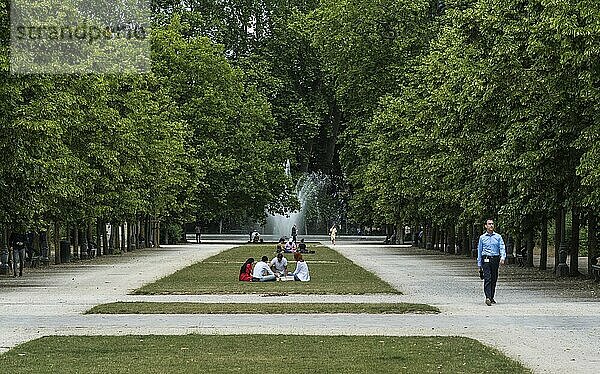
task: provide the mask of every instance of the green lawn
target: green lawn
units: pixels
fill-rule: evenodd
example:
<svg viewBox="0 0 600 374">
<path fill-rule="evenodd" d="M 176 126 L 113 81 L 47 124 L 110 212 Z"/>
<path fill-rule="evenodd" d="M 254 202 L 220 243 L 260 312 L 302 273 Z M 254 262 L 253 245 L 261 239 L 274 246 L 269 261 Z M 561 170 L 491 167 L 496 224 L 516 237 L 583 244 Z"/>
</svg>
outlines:
<svg viewBox="0 0 600 374">
<path fill-rule="evenodd" d="M 311 282 L 238 282 L 239 270 L 242 264 L 247 258 L 252 257 L 258 261 L 263 255 L 267 255 L 270 259 L 274 256 L 275 245 L 244 245 L 223 252 L 178 271 L 153 283 L 145 285 L 133 292 L 137 294 L 232 294 L 255 293 L 296 294 L 357 294 L 380 293 L 401 293 L 378 277 L 355 264 L 335 251 L 323 246 L 311 246 L 310 250 L 315 250 L 316 254 L 306 254 L 304 257 L 309 266 Z M 289 270 L 293 271 L 295 267 L 292 254 L 286 254 Z"/>
<path fill-rule="evenodd" d="M 0 356 L 0 366 L 2 372 L 14 374 L 113 373 L 175 374 L 180 373 L 267 373 L 280 374 L 284 372 L 299 373 L 394 373 L 531 373 L 518 363 L 509 359 L 497 350 L 487 347 L 472 339 L 461 337 L 395 337 L 373 336 L 337 336 L 215 335 L 151 336 L 58 336 L 41 338 L 20 345 Z"/>
<path fill-rule="evenodd" d="M 311 314 L 324 313 L 361 313 L 384 314 L 425 313 L 439 313 L 439 309 L 425 304 L 395 303 L 347 303 L 343 304 L 337 303 L 203 303 L 169 302 L 165 303 L 151 302 L 119 302 L 95 306 L 86 313 L 93 314 L 223 314 L 227 313 L 234 314 L 274 314 L 307 313 Z"/>
</svg>

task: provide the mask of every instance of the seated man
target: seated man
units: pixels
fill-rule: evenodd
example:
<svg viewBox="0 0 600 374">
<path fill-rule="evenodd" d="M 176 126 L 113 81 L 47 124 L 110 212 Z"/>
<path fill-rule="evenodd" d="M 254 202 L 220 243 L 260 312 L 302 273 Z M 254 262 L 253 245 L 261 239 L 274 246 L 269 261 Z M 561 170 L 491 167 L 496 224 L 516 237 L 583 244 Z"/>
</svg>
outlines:
<svg viewBox="0 0 600 374">
<path fill-rule="evenodd" d="M 252 232 L 251 237 L 251 242 L 253 243 L 257 243 L 261 242 L 260 238 L 261 240 L 260 233 L 256 230 Z"/>
<path fill-rule="evenodd" d="M 287 276 L 287 266 L 288 262 L 286 258 L 284 257 L 282 252 L 278 252 L 276 258 L 272 259 L 270 263 L 271 267 L 276 275 L 281 276 Z"/>
<path fill-rule="evenodd" d="M 304 241 L 304 239 L 301 239 L 299 244 L 298 245 L 298 251 L 301 253 L 308 253 L 306 245 Z"/>
<path fill-rule="evenodd" d="M 301 239 L 299 245 L 298 243 L 298 247 L 297 251 L 301 253 L 309 253 L 313 254 L 316 252 L 313 250 L 308 250 L 306 244 L 304 243 L 304 239 Z"/>
<path fill-rule="evenodd" d="M 267 263 L 269 258 L 266 256 L 262 256 L 261 261 L 257 262 L 254 268 L 252 276 L 254 280 L 262 282 L 269 281 L 275 281 L 276 277 L 272 270 L 269 267 Z"/>
</svg>

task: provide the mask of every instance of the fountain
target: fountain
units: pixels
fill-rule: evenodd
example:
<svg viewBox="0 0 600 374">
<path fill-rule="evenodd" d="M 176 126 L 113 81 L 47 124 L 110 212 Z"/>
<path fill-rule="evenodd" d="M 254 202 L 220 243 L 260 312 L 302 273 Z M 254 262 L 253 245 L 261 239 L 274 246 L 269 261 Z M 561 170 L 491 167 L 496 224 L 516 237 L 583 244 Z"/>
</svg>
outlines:
<svg viewBox="0 0 600 374">
<path fill-rule="evenodd" d="M 313 172 L 302 176 L 296 182 L 295 189 L 300 206 L 299 211 L 290 212 L 284 215 L 268 215 L 266 220 L 265 233 L 273 235 L 277 238 L 283 237 L 287 238 L 291 236 L 292 225 L 296 224 L 299 235 L 308 235 L 305 218 L 308 209 L 313 205 L 318 205 L 317 199 L 319 194 L 325 186 L 328 179 L 324 174 L 317 172 Z M 290 176 L 290 165 L 288 160 L 285 165 L 286 175 Z"/>
</svg>

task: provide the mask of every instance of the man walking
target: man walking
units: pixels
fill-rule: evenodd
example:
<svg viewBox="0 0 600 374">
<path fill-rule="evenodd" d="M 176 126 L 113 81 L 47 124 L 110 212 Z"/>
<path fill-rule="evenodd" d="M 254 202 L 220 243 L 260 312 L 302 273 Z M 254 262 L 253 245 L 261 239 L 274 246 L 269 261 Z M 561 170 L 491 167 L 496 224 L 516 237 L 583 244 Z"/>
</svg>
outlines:
<svg viewBox="0 0 600 374">
<path fill-rule="evenodd" d="M 27 237 L 23 234 L 17 232 L 13 232 L 10 237 L 9 242 L 12 250 L 13 260 L 13 277 L 17 277 L 17 269 L 19 273 L 19 277 L 23 275 L 23 270 L 26 248 Z"/>
<path fill-rule="evenodd" d="M 195 229 L 195 231 L 196 243 L 199 244 L 201 243 L 201 228 L 200 224 L 196 224 Z"/>
<path fill-rule="evenodd" d="M 494 232 L 494 223 L 492 219 L 487 219 L 484 227 L 486 231 L 479 239 L 478 246 L 478 258 L 477 262 L 480 271 L 483 271 L 484 287 L 484 291 L 486 299 L 485 304 L 489 306 L 496 303 L 494 299 L 499 267 L 500 264 L 504 264 L 506 255 L 505 245 L 502 236 Z"/>
<path fill-rule="evenodd" d="M 297 229 L 296 224 L 294 224 L 291 230 L 291 235 L 294 243 L 296 243 L 297 233 Z"/>
</svg>

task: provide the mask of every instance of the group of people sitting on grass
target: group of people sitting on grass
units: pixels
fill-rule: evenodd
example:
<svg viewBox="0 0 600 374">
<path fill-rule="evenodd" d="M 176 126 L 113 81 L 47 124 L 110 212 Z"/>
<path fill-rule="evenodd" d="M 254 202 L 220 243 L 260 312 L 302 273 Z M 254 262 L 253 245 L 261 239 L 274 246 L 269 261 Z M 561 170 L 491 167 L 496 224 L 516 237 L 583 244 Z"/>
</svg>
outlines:
<svg viewBox="0 0 600 374">
<path fill-rule="evenodd" d="M 294 252 L 294 258 L 296 261 L 296 268 L 293 273 L 288 273 L 287 265 L 288 261 L 284 256 L 284 251 L 278 251 L 277 255 L 269 262 L 268 256 L 262 256 L 261 260 L 255 263 L 254 258 L 248 258 L 240 269 L 239 281 L 256 282 L 279 281 L 287 280 L 302 281 L 310 281 L 310 277 L 308 265 L 304 260 L 300 252 Z"/>
<path fill-rule="evenodd" d="M 304 253 L 314 253 L 314 251 L 309 251 L 306 246 L 303 238 L 297 245 L 296 241 L 291 238 L 286 242 L 282 236 L 279 241 L 276 247 L 276 252 L 278 253 L 282 252 L 287 253 L 297 253 L 295 252 Z"/>
</svg>

